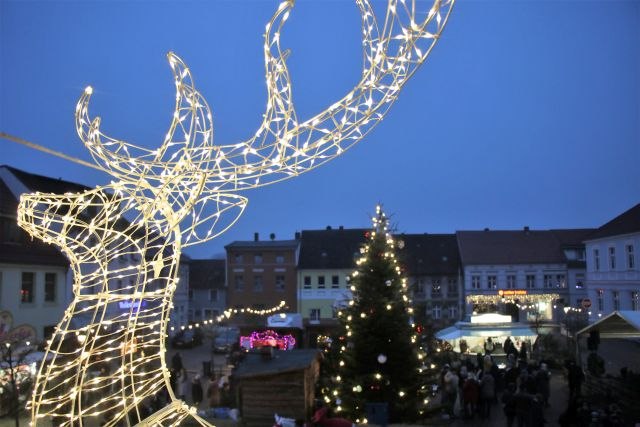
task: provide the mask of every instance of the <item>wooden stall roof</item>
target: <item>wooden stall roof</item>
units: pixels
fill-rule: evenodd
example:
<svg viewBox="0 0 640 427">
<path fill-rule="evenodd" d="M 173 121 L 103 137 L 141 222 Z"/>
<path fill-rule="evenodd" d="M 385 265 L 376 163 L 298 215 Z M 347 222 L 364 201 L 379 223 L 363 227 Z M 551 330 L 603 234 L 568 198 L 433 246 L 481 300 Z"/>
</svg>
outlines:
<svg viewBox="0 0 640 427">
<path fill-rule="evenodd" d="M 269 359 L 259 352 L 249 352 L 233 374 L 235 378 L 240 379 L 252 377 L 275 375 L 288 372 L 304 370 L 310 367 L 320 356 L 320 351 L 316 349 L 295 349 L 286 351 L 274 350 L 273 357 Z"/>
</svg>

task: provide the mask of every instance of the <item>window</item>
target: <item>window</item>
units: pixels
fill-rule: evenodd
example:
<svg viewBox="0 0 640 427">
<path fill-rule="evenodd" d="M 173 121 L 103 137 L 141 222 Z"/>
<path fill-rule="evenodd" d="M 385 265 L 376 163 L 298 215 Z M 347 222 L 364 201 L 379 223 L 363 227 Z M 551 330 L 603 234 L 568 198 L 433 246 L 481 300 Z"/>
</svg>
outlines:
<svg viewBox="0 0 640 427">
<path fill-rule="evenodd" d="M 576 289 L 583 289 L 584 287 L 584 274 L 576 274 L 576 286 L 575 284 Z"/>
<path fill-rule="evenodd" d="M 331 282 L 332 288 L 339 288 L 339 276 L 337 275 L 332 275 Z"/>
<path fill-rule="evenodd" d="M 21 303 L 34 303 L 34 272 L 22 272 L 21 295 Z"/>
<path fill-rule="evenodd" d="M 261 253 L 257 253 L 255 254 L 254 255 L 254 264 L 261 264 L 263 262 L 263 258 Z"/>
<path fill-rule="evenodd" d="M 614 310 L 618 311 L 620 308 L 619 291 L 614 291 L 612 292 L 613 304 Z"/>
<path fill-rule="evenodd" d="M 609 266 L 610 270 L 615 270 L 616 266 L 615 253 L 615 247 L 609 247 L 608 251 L 609 253 Z"/>
<path fill-rule="evenodd" d="M 440 281 L 439 279 L 435 279 L 432 281 L 432 285 L 431 296 L 434 297 L 440 297 L 441 295 L 441 288 Z"/>
<path fill-rule="evenodd" d="M 632 291 L 631 294 L 631 307 L 633 311 L 638 311 L 639 307 L 639 292 L 637 291 Z"/>
<path fill-rule="evenodd" d="M 304 276 L 303 281 L 304 289 L 310 289 L 311 287 L 311 276 Z"/>
<path fill-rule="evenodd" d="M 516 287 L 516 275 L 510 274 L 511 275 L 507 275 L 507 289 L 515 289 Z"/>
<path fill-rule="evenodd" d="M 439 305 L 435 305 L 432 309 L 432 315 L 433 319 L 440 319 L 441 317 L 441 308 Z"/>
<path fill-rule="evenodd" d="M 597 291 L 597 295 L 598 311 L 602 312 L 603 310 L 604 312 L 604 300 L 603 296 L 604 294 L 604 290 L 602 289 L 598 289 Z"/>
<path fill-rule="evenodd" d="M 545 274 L 543 279 L 544 283 L 544 288 L 548 289 L 554 287 L 553 275 Z"/>
<path fill-rule="evenodd" d="M 599 271 L 600 269 L 600 262 L 599 251 L 598 249 L 594 249 L 593 251 L 594 265 L 594 269 L 595 271 Z"/>
<path fill-rule="evenodd" d="M 263 277 L 260 275 L 256 275 L 255 277 L 254 275 L 253 286 L 253 291 L 256 292 L 262 292 L 263 290 Z"/>
<path fill-rule="evenodd" d="M 45 273 L 44 301 L 47 302 L 56 302 L 56 273 Z"/>
<path fill-rule="evenodd" d="M 527 274 L 526 277 L 526 288 L 529 289 L 534 289 L 536 286 L 536 278 L 535 274 Z"/>
<path fill-rule="evenodd" d="M 480 279 L 481 279 L 479 275 L 474 275 L 471 277 L 471 281 L 472 289 L 480 289 Z"/>
<path fill-rule="evenodd" d="M 312 322 L 319 322 L 320 320 L 321 312 L 320 308 L 311 308 L 309 311 L 309 320 Z"/>
<path fill-rule="evenodd" d="M 209 292 L 209 300 L 210 302 L 214 302 L 218 300 L 218 290 L 216 289 L 210 289 Z"/>
<path fill-rule="evenodd" d="M 321 275 L 317 277 L 317 282 L 319 290 L 320 289 L 324 289 L 325 287 L 325 276 L 323 275 Z"/>
<path fill-rule="evenodd" d="M 424 295 L 424 284 L 422 279 L 419 279 L 415 284 L 415 293 L 420 295 Z"/>
<path fill-rule="evenodd" d="M 235 290 L 238 291 L 243 291 L 244 289 L 244 279 L 243 275 L 236 275 L 234 276 L 234 280 Z"/>
<path fill-rule="evenodd" d="M 566 286 L 566 279 L 564 274 L 557 274 L 556 277 L 556 286 L 559 288 L 565 288 Z"/>
<path fill-rule="evenodd" d="M 457 318 L 457 307 L 454 305 L 450 305 L 448 308 L 448 314 L 449 318 L 453 318 L 451 319 Z"/>
<path fill-rule="evenodd" d="M 275 278 L 275 290 L 279 292 L 283 292 L 285 289 L 285 276 L 283 275 L 276 275 Z"/>
<path fill-rule="evenodd" d="M 276 254 L 275 260 L 276 264 L 284 264 L 284 256 L 280 254 L 278 254 L 277 256 Z"/>
<path fill-rule="evenodd" d="M 630 269 L 634 269 L 635 267 L 634 250 L 634 246 L 632 245 L 627 245 L 626 247 L 627 261 L 627 268 Z"/>
<path fill-rule="evenodd" d="M 497 289 L 497 276 L 493 275 L 489 275 L 488 277 L 487 275 L 487 288 L 490 289 Z"/>
<path fill-rule="evenodd" d="M 236 254 L 235 253 L 234 258 L 236 264 L 240 264 L 243 263 L 243 254 Z"/>
<path fill-rule="evenodd" d="M 450 279 L 447 279 L 447 295 L 450 297 L 456 297 L 458 294 L 458 284 L 457 279 L 452 278 L 448 278 Z"/>
</svg>

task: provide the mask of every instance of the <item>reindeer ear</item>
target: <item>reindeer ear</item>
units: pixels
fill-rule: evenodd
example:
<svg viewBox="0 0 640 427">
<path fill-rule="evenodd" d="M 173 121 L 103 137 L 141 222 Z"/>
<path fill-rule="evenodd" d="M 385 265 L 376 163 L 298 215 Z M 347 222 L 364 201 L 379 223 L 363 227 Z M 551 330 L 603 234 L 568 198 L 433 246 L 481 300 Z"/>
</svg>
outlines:
<svg viewBox="0 0 640 427">
<path fill-rule="evenodd" d="M 193 207 L 190 214 L 183 219 L 180 225 L 181 231 L 184 238 L 182 247 L 186 247 L 213 239 L 223 233 L 235 223 L 242 214 L 248 202 L 248 198 L 233 194 L 210 192 L 206 191 L 202 193 Z"/>
</svg>

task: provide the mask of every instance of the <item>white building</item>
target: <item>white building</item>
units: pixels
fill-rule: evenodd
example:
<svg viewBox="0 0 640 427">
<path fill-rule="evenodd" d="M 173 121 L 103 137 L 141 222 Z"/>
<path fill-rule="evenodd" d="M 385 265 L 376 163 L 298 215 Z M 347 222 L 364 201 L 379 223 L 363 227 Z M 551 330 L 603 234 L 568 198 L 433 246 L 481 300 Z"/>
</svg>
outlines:
<svg viewBox="0 0 640 427">
<path fill-rule="evenodd" d="M 633 207 L 597 229 L 586 241 L 586 250 L 587 264 L 586 283 L 590 302 L 590 320 L 596 320 L 617 310 L 625 310 L 640 311 L 640 257 L 638 253 L 640 249 L 640 203 Z"/>
<path fill-rule="evenodd" d="M 0 341 L 11 340 L 24 341 L 28 340 L 41 341 L 51 336 L 54 328 L 60 320 L 71 298 L 71 278 L 68 261 L 58 249 L 32 238 L 17 225 L 17 213 L 18 201 L 21 194 L 36 190 L 52 192 L 80 191 L 86 188 L 76 184 L 31 174 L 6 166 L 0 166 Z"/>
<path fill-rule="evenodd" d="M 582 240 L 594 230 L 590 229 L 548 230 L 531 230 L 527 227 L 518 231 L 457 231 L 458 242 L 464 274 L 464 287 L 467 315 L 476 312 L 500 312 L 511 315 L 514 321 L 557 323 L 564 317 L 562 310 L 563 306 L 579 307 L 582 300 L 586 295 L 584 285 L 585 265 Z"/>
</svg>

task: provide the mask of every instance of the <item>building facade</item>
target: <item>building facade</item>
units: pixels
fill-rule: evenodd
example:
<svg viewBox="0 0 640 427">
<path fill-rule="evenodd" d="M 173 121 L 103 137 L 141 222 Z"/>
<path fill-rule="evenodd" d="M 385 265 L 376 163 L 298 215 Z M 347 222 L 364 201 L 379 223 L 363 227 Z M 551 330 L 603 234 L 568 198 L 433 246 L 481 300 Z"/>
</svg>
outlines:
<svg viewBox="0 0 640 427">
<path fill-rule="evenodd" d="M 450 325 L 459 320 L 464 312 L 461 266 L 456 234 L 425 234 L 403 234 L 397 236 L 400 258 L 406 269 L 414 307 L 415 319 L 418 323 L 429 323 L 431 327 L 440 328 Z"/>
<path fill-rule="evenodd" d="M 201 322 L 205 320 L 212 320 L 223 313 L 226 308 L 225 265 L 226 261 L 223 259 L 203 259 L 199 260 L 191 259 L 189 266 L 189 289 L 188 293 L 189 301 L 189 321 L 194 323 Z"/>
<path fill-rule="evenodd" d="M 594 230 L 590 229 L 560 230 L 531 230 L 527 227 L 518 231 L 460 231 L 456 233 L 460 252 L 464 281 L 466 314 L 489 312 L 499 312 L 510 315 L 514 321 L 556 325 L 564 319 L 563 307 L 572 305 L 576 292 L 584 292 L 582 279 L 585 273 L 584 261 L 580 261 L 578 254 L 583 250 L 580 245 L 584 238 Z"/>
<path fill-rule="evenodd" d="M 361 256 L 360 248 L 366 243 L 365 229 L 349 229 L 328 227 L 324 230 L 302 230 L 301 235 L 301 247 L 297 274 L 298 290 L 297 299 L 305 328 L 307 345 L 314 346 L 319 335 L 327 335 L 338 326 L 336 314 L 340 308 L 346 306 L 352 297 L 348 279 L 355 268 L 355 260 Z"/>
<path fill-rule="evenodd" d="M 54 247 L 33 239 L 17 225 L 17 215 L 18 201 L 21 194 L 36 191 L 61 192 L 82 190 L 83 186 L 32 174 L 6 166 L 0 166 L 0 341 L 7 341 L 28 339 L 40 342 L 50 337 L 54 328 L 62 318 L 66 308 L 71 300 L 71 277 L 68 260 Z"/>
<path fill-rule="evenodd" d="M 597 229 L 586 241 L 586 257 L 587 261 L 586 284 L 589 296 L 589 304 L 590 320 L 594 321 L 616 310 L 627 310 L 640 311 L 640 268 L 637 264 L 640 260 L 638 253 L 640 249 L 640 203 Z"/>
<path fill-rule="evenodd" d="M 237 309 L 248 308 L 256 310 L 268 309 L 279 305 L 281 301 L 285 301 L 289 312 L 297 312 L 298 308 L 296 293 L 296 268 L 299 252 L 299 240 L 276 240 L 273 234 L 271 240 L 261 241 L 256 233 L 253 241 L 236 241 L 226 246 L 226 271 L 227 307 Z"/>
</svg>

